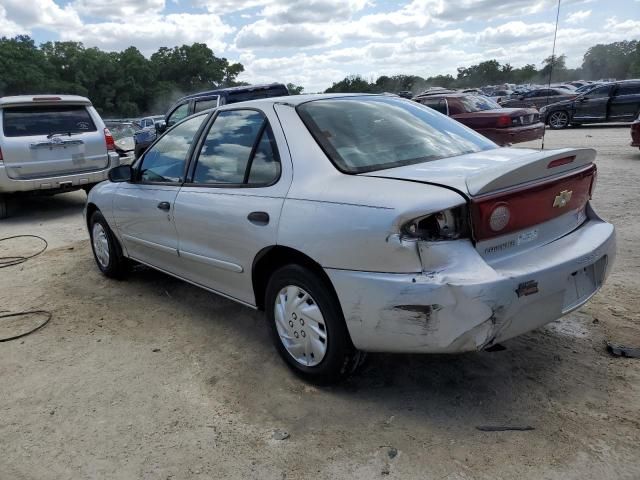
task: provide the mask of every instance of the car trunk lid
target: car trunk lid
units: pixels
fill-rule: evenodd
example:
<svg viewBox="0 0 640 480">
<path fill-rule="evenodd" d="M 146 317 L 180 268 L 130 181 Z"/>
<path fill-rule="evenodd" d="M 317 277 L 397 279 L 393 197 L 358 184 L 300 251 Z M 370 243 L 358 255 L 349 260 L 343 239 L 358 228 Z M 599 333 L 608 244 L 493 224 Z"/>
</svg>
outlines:
<svg viewBox="0 0 640 480">
<path fill-rule="evenodd" d="M 595 151 L 591 149 L 565 149 L 546 151 L 523 149 L 495 149 L 461 156 L 369 173 L 364 175 L 435 184 L 456 190 L 468 199 L 473 235 L 477 248 L 483 256 L 496 257 L 549 242 L 566 234 L 579 226 L 586 218 L 585 210 L 595 181 L 596 170 L 594 165 Z"/>
<path fill-rule="evenodd" d="M 98 170 L 108 167 L 108 156 L 104 130 L 97 125 L 97 114 L 92 115 L 93 108 L 88 104 L 81 102 L 63 102 L 53 98 L 30 103 L 3 105 L 0 120 L 0 136 L 5 168 L 9 177 L 15 179 L 32 179 Z"/>
</svg>

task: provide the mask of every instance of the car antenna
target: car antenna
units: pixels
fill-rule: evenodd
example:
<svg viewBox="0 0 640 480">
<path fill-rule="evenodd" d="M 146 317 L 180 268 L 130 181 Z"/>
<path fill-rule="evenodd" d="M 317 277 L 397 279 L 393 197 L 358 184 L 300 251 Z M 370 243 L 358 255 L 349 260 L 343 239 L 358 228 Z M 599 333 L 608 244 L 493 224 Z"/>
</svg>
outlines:
<svg viewBox="0 0 640 480">
<path fill-rule="evenodd" d="M 547 95 L 545 101 L 545 108 L 549 103 L 549 92 L 551 81 L 554 64 L 556 63 L 555 54 L 557 33 L 558 29 L 560 9 L 561 5 L 561 0 L 558 0 L 556 16 L 556 21 L 553 42 L 551 61 L 548 78 L 547 91 Z M 546 130 L 546 123 L 547 125 L 546 118 L 543 124 L 543 132 L 542 139 L 541 150 L 544 150 L 544 146 Z"/>
</svg>

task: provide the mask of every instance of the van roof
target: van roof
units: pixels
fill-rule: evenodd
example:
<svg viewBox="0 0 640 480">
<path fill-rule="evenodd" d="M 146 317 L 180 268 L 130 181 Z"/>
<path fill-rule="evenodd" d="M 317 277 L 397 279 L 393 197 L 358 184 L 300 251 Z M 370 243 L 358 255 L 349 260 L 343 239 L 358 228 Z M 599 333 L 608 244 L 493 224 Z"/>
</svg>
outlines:
<svg viewBox="0 0 640 480">
<path fill-rule="evenodd" d="M 31 105 L 35 104 L 56 105 L 60 104 L 73 105 L 82 105 L 91 106 L 92 104 L 88 98 L 80 96 L 74 95 L 42 94 L 36 95 L 25 95 L 0 97 L 0 107 L 12 105 Z"/>
</svg>

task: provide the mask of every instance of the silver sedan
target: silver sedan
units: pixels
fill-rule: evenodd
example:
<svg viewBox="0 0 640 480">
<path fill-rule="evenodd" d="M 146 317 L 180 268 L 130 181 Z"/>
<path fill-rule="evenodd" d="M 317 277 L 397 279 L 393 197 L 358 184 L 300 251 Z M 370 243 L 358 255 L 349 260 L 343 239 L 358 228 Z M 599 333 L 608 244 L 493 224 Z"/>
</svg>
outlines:
<svg viewBox="0 0 640 480">
<path fill-rule="evenodd" d="M 603 285 L 615 257 L 615 228 L 598 217 L 589 204 L 596 180 L 595 151 L 588 149 L 537 150 L 502 148 L 449 118 L 415 102 L 387 95 L 305 95 L 259 100 L 230 105 L 190 116 L 159 138 L 133 166 L 123 165 L 110 171 L 110 179 L 90 192 L 85 214 L 97 265 L 108 276 L 121 277 L 133 260 L 265 312 L 275 346 L 290 368 L 314 382 L 332 382 L 355 370 L 365 352 L 451 353 L 484 349 L 550 322 L 583 305 Z"/>
</svg>

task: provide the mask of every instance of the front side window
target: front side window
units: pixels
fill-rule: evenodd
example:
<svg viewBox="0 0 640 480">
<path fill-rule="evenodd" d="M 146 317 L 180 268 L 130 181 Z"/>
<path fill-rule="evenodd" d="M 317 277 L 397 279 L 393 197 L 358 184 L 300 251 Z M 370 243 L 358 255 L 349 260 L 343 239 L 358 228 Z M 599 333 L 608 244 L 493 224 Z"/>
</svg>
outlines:
<svg viewBox="0 0 640 480">
<path fill-rule="evenodd" d="M 7 107 L 3 108 L 3 127 L 4 135 L 8 137 L 16 137 L 38 135 L 67 134 L 75 134 L 98 131 L 86 107 L 81 105 L 62 105 L 56 106 L 34 105 L 32 106 Z"/>
<path fill-rule="evenodd" d="M 280 165 L 272 133 L 264 115 L 260 112 L 252 110 L 227 110 L 219 113 L 205 138 L 198 157 L 193 178 L 193 182 L 197 184 L 270 184 L 279 177 Z"/>
<path fill-rule="evenodd" d="M 586 95 L 590 98 L 597 98 L 608 97 L 611 89 L 611 86 L 607 85 L 608 86 L 603 86 L 595 88 L 587 93 Z"/>
<path fill-rule="evenodd" d="M 182 182 L 184 178 L 185 164 L 190 148 L 206 114 L 203 114 L 189 119 L 177 126 L 162 137 L 148 150 L 142 158 L 139 177 L 142 182 L 156 182 L 169 183 Z"/>
<path fill-rule="evenodd" d="M 176 108 L 168 117 L 166 122 L 167 126 L 171 126 L 177 123 L 187 117 L 189 112 L 189 104 L 185 103 Z"/>
<path fill-rule="evenodd" d="M 438 115 L 431 110 L 415 102 L 387 96 L 358 96 L 317 100 L 300 104 L 297 108 L 299 115 L 315 139 L 338 169 L 347 173 L 360 173 L 424 162 L 496 148 L 494 143 L 452 119 Z"/>
</svg>

